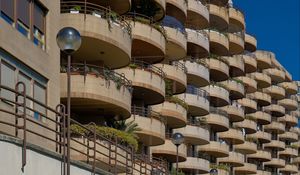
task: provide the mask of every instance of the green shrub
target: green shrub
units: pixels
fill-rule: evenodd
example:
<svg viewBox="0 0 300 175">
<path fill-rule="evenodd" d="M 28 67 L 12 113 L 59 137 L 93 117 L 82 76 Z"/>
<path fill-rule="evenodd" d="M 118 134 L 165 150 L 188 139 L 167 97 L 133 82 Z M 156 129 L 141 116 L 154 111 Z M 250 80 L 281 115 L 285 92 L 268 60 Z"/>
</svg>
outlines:
<svg viewBox="0 0 300 175">
<path fill-rule="evenodd" d="M 248 115 L 246 115 L 245 118 L 246 119 L 253 121 L 255 121 L 256 123 L 257 119 L 255 117 Z"/>
<path fill-rule="evenodd" d="M 175 96 L 169 96 L 171 97 L 166 97 L 166 101 L 170 102 L 171 103 L 179 104 L 180 105 L 187 110 L 188 110 L 188 104 L 184 101 Z"/>
<path fill-rule="evenodd" d="M 172 175 L 176 175 L 176 168 L 172 168 L 170 174 Z M 183 170 L 179 170 L 177 175 L 184 175 L 186 174 L 181 171 Z"/>
<path fill-rule="evenodd" d="M 210 164 L 210 168 L 213 169 L 219 169 L 227 171 L 231 170 L 230 169 L 230 167 L 228 165 L 224 164 Z"/>
<path fill-rule="evenodd" d="M 298 149 L 298 145 L 294 144 L 290 144 L 292 145 L 286 145 L 286 148 Z"/>
<path fill-rule="evenodd" d="M 113 128 L 101 126 L 96 126 L 96 133 L 101 136 L 106 138 L 109 140 L 116 141 L 117 138 L 118 143 L 125 146 L 130 146 L 135 150 L 139 149 L 138 148 L 138 142 L 136 138 L 132 135 L 123 131 L 118 130 Z M 88 130 L 76 124 L 72 124 L 70 128 L 71 130 L 71 134 L 80 136 L 82 135 L 87 136 L 91 133 Z M 92 132 L 94 128 L 94 126 L 88 125 L 90 126 L 85 126 L 88 127 Z"/>
<path fill-rule="evenodd" d="M 139 66 L 133 63 L 132 63 L 128 65 L 130 66 L 129 67 L 132 69 L 135 69 Z"/>
</svg>

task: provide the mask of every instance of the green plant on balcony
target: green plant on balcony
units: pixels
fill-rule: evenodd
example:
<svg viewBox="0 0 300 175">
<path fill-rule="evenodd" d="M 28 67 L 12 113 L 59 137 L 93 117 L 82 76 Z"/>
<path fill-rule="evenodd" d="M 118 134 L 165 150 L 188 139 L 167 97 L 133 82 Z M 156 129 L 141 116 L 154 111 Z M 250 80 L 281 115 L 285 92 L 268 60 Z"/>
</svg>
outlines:
<svg viewBox="0 0 300 175">
<path fill-rule="evenodd" d="M 165 79 L 165 93 L 166 97 L 171 97 L 173 94 L 173 81 L 169 79 Z"/>
<path fill-rule="evenodd" d="M 246 115 L 245 118 L 246 119 L 256 122 L 257 122 L 257 118 L 254 117 L 250 115 Z"/>
<path fill-rule="evenodd" d="M 226 164 L 210 164 L 210 168 L 213 169 L 219 169 L 224 170 L 229 172 L 230 170 L 230 166 Z"/>
<path fill-rule="evenodd" d="M 112 127 L 121 131 L 123 131 L 129 134 L 130 134 L 137 139 L 138 139 L 138 135 L 137 137 L 136 132 L 141 131 L 141 128 L 138 127 L 138 124 L 133 121 L 127 122 L 125 120 L 121 120 L 119 121 L 115 121 L 112 123 Z"/>
<path fill-rule="evenodd" d="M 70 126 L 71 136 L 75 137 L 79 137 L 86 136 L 88 135 L 89 131 L 83 127 L 76 124 L 73 124 Z"/>
<path fill-rule="evenodd" d="M 244 82 L 236 78 L 231 78 L 232 81 L 234 81 L 239 84 L 244 85 Z"/>
<path fill-rule="evenodd" d="M 296 144 L 292 144 L 290 145 L 286 145 L 286 148 L 298 149 L 300 147 Z"/>
<path fill-rule="evenodd" d="M 180 105 L 187 110 L 188 110 L 188 104 L 186 102 L 175 96 L 168 96 L 167 98 L 166 96 L 166 101 L 171 102 L 169 103 L 174 103 Z"/>
<path fill-rule="evenodd" d="M 186 174 L 181 171 L 183 170 L 179 170 L 177 174 L 176 171 L 176 169 L 174 168 L 172 168 L 170 174 L 173 175 L 184 175 Z"/>
<path fill-rule="evenodd" d="M 258 139 L 253 137 L 246 137 L 246 139 L 245 140 L 252 143 L 259 143 Z"/>
<path fill-rule="evenodd" d="M 75 6 L 70 9 L 73 11 L 80 11 L 81 10 L 81 6 Z"/>
<path fill-rule="evenodd" d="M 130 67 L 128 68 L 135 69 L 139 66 L 133 63 L 132 63 L 128 65 Z"/>
</svg>

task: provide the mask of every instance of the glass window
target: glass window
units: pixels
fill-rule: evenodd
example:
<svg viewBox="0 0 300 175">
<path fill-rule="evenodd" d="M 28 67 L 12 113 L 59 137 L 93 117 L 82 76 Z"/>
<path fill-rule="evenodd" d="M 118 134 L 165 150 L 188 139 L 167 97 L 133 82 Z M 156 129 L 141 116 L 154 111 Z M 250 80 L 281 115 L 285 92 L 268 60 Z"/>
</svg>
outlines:
<svg viewBox="0 0 300 175">
<path fill-rule="evenodd" d="M 11 66 L 4 62 L 1 62 L 1 84 L 10 88 L 14 89 L 15 87 L 15 69 Z M 15 99 L 15 94 L 9 90 L 3 89 L 1 91 L 1 97 L 2 97 L 9 100 L 14 101 Z"/>
<path fill-rule="evenodd" d="M 29 27 L 30 25 L 30 1 L 28 0 L 17 0 L 17 16 L 18 20 L 22 22 L 26 27 Z"/>
<path fill-rule="evenodd" d="M 14 18 L 14 1 L 12 0 L 0 0 L 0 5 L 1 15 L 5 20 L 10 21 L 12 22 Z"/>
<path fill-rule="evenodd" d="M 33 98 L 39 102 L 44 103 L 42 104 L 46 104 L 46 88 L 39 84 L 35 82 L 33 88 Z M 39 120 L 43 120 L 43 118 L 38 114 L 40 113 L 46 115 L 44 114 L 46 114 L 46 109 L 42 106 L 36 103 L 34 105 L 34 110 L 38 112 L 40 112 L 38 113 L 35 112 L 34 117 L 35 118 Z"/>
</svg>

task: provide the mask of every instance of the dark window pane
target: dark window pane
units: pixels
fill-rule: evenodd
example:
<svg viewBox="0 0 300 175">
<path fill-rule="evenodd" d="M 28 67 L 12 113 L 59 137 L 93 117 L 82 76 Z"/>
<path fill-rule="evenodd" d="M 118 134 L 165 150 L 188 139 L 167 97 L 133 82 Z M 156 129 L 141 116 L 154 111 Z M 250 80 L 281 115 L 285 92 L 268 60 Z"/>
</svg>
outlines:
<svg viewBox="0 0 300 175">
<path fill-rule="evenodd" d="M 9 18 L 12 20 L 13 20 L 14 16 L 14 1 L 12 0 L 0 0 L 0 8 L 2 9 L 0 9 L 2 13 L 3 13 Z"/>
<path fill-rule="evenodd" d="M 29 20 L 30 22 L 30 17 L 29 12 L 30 8 L 30 4 L 29 0 L 17 0 L 17 16 L 18 20 L 22 21 L 22 23 L 28 27 L 29 27 L 30 24 Z"/>
<path fill-rule="evenodd" d="M 2 12 L 1 11 L 0 15 L 5 21 L 11 25 L 13 24 L 13 20 L 4 13 Z"/>
<path fill-rule="evenodd" d="M 45 25 L 45 11 L 39 6 L 40 5 L 35 3 L 34 6 L 34 26 L 39 29 L 43 34 L 45 29 L 44 23 Z"/>
</svg>

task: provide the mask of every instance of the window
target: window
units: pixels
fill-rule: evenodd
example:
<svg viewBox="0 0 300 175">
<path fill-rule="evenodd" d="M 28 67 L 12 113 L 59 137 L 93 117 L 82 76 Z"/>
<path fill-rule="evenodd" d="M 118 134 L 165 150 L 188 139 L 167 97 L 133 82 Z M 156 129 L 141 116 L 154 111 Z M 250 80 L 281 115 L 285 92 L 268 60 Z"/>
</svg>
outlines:
<svg viewBox="0 0 300 175">
<path fill-rule="evenodd" d="M 12 25 L 23 35 L 28 38 L 32 40 L 34 44 L 45 50 L 45 29 L 47 9 L 44 8 L 38 0 L 0 0 L 0 16 L 7 22 Z M 13 15 L 16 14 L 16 16 Z"/>
<path fill-rule="evenodd" d="M 26 87 L 25 91 L 26 95 L 31 96 L 32 92 L 31 78 L 27 76 L 21 72 L 19 70 L 18 78 L 18 82 L 23 82 L 25 85 L 25 89 Z M 28 99 L 27 98 L 26 105 L 27 107 L 31 108 L 32 106 L 32 101 Z M 26 113 L 31 116 L 32 116 L 32 111 L 28 110 L 26 110 Z"/>
<path fill-rule="evenodd" d="M 33 88 L 33 98 L 39 102 L 44 103 L 42 104 L 46 104 L 46 88 L 39 84 L 35 82 Z M 33 109 L 38 112 L 35 112 L 34 114 L 34 118 L 38 120 L 42 120 L 44 118 L 38 113 L 44 114 L 45 116 L 46 112 L 46 109 L 42 106 L 36 103 L 35 102 Z"/>
<path fill-rule="evenodd" d="M 1 17 L 10 24 L 13 24 L 14 14 L 14 1 L 12 0 L 0 0 L 0 5 Z"/>
<path fill-rule="evenodd" d="M 14 89 L 15 87 L 15 69 L 11 66 L 5 62 L 2 61 L 1 64 L 1 84 L 10 88 Z M 4 89 L 2 89 L 1 92 L 1 97 L 2 97 L 9 100 L 14 101 L 15 99 L 14 93 L 8 90 Z"/>
</svg>

